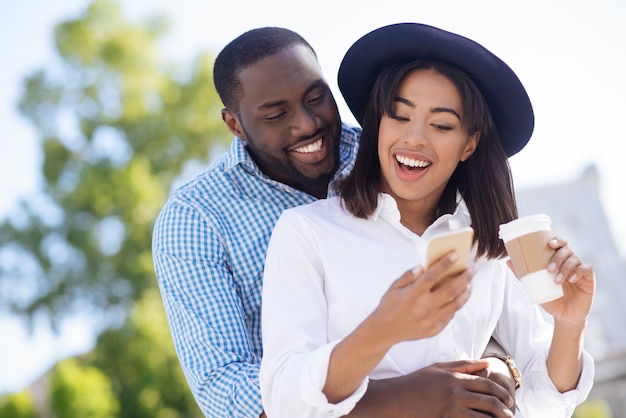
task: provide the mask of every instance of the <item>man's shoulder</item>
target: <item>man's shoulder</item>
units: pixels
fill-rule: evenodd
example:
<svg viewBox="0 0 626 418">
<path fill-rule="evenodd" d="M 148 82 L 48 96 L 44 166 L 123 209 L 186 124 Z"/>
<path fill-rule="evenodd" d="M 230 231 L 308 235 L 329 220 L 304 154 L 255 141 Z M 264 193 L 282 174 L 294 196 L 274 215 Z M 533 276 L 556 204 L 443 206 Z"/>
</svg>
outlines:
<svg viewBox="0 0 626 418">
<path fill-rule="evenodd" d="M 341 125 L 342 127 L 342 141 L 350 143 L 357 143 L 360 138 L 362 129 L 358 126 L 349 124 L 343 121 Z"/>
<path fill-rule="evenodd" d="M 230 163 L 228 153 L 226 153 L 187 180 L 174 187 L 164 206 L 162 211 L 181 210 L 193 209 L 195 211 L 200 211 L 205 214 L 212 212 L 220 212 L 229 207 L 233 200 L 240 199 L 242 182 L 256 181 L 255 177 L 241 174 L 242 167 Z"/>
<path fill-rule="evenodd" d="M 205 197 L 213 197 L 218 198 L 225 195 L 236 194 L 241 188 L 241 183 L 249 183 L 259 181 L 259 177 L 255 175 L 251 161 L 240 140 L 235 137 L 228 150 L 187 181 L 175 189 L 171 196 L 193 196 L 199 194 Z"/>
<path fill-rule="evenodd" d="M 228 176 L 225 169 L 226 159 L 223 155 L 189 179 L 175 188 L 171 196 L 180 198 L 186 196 L 193 196 L 201 193 L 204 197 L 209 192 L 213 190 L 224 190 L 224 185 L 228 184 Z"/>
</svg>

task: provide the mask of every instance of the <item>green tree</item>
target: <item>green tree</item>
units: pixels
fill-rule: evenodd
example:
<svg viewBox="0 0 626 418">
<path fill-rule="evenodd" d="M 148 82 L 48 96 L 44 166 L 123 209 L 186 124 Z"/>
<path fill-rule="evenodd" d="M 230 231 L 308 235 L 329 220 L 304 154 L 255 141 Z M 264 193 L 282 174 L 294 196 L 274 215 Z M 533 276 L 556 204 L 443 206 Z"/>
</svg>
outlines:
<svg viewBox="0 0 626 418">
<path fill-rule="evenodd" d="M 51 399 L 50 406 L 56 417 L 71 418 L 109 418 L 118 416 L 119 404 L 111 387 L 109 379 L 97 368 L 80 363 L 77 358 L 71 358 L 58 363 L 51 374 Z"/>
<path fill-rule="evenodd" d="M 611 408 L 606 401 L 600 398 L 590 398 L 576 408 L 573 414 L 573 418 L 612 418 Z"/>
<path fill-rule="evenodd" d="M 10 306 L 13 312 L 31 320 L 39 314 L 50 317 L 53 325 L 71 314 L 100 314 L 104 327 L 123 324 L 119 329 L 104 330 L 91 354 L 59 363 L 50 373 L 49 411 L 58 417 L 143 417 L 176 418 L 201 416 L 176 360 L 156 284 L 151 257 L 151 235 L 154 221 L 173 184 L 188 167 L 206 164 L 214 147 L 225 148 L 231 137 L 220 118 L 221 104 L 212 84 L 212 56 L 201 52 L 192 63 L 184 65 L 165 59 L 158 46 L 169 25 L 164 16 L 137 23 L 127 21 L 119 4 L 112 0 L 95 0 L 79 17 L 60 23 L 54 30 L 57 60 L 26 78 L 19 107 L 23 115 L 31 122 L 42 142 L 41 192 L 20 202 L 20 206 L 0 226 L 0 306 Z M 28 390 L 0 400 L 0 415 L 7 411 L 20 418 L 36 415 Z"/>
<path fill-rule="evenodd" d="M 31 395 L 29 391 L 26 390 L 19 393 L 7 395 L 0 397 L 0 417 L 23 418 L 36 418 L 34 403 Z"/>
<path fill-rule="evenodd" d="M 120 418 L 180 418 L 203 417 L 192 396 L 173 350 L 173 344 L 169 334 L 159 293 L 155 290 L 149 290 L 136 305 L 130 317 L 122 328 L 107 331 L 100 335 L 96 348 L 90 355 L 90 364 L 106 373 L 111 382 L 121 406 Z"/>
<path fill-rule="evenodd" d="M 55 320 L 84 308 L 125 314 L 146 290 L 156 286 L 151 255 L 151 236 L 153 223 L 174 181 L 189 163 L 206 163 L 212 147 L 225 145 L 231 138 L 220 118 L 220 103 L 212 83 L 212 57 L 200 53 L 194 63 L 184 66 L 165 59 L 160 52 L 158 43 L 169 25 L 164 17 L 156 17 L 141 23 L 132 23 L 125 18 L 118 3 L 110 0 L 95 0 L 79 18 L 60 23 L 55 29 L 55 44 L 59 59 L 25 79 L 24 93 L 19 105 L 21 112 L 32 123 L 41 139 L 43 158 L 41 176 L 43 186 L 39 194 L 20 203 L 20 208 L 0 225 L 0 283 L 0 306 L 11 306 L 13 312 L 30 319 L 39 312 Z"/>
<path fill-rule="evenodd" d="M 202 415 L 188 387 L 177 360 L 168 331 L 159 292 L 155 289 L 147 291 L 134 308 L 123 326 L 118 329 L 110 329 L 101 334 L 93 351 L 79 358 L 71 358 L 58 363 L 49 374 L 49 409 L 57 418 L 106 418 L 200 418 Z"/>
</svg>

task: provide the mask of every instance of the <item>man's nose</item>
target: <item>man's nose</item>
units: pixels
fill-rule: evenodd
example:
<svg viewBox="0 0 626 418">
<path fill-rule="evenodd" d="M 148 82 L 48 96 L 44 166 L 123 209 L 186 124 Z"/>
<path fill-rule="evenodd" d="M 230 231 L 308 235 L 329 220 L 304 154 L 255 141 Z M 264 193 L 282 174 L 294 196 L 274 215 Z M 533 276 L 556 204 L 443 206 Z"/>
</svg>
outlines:
<svg viewBox="0 0 626 418">
<path fill-rule="evenodd" d="M 317 131 L 318 127 L 318 119 L 315 113 L 309 109 L 301 108 L 295 114 L 292 121 L 291 129 L 294 136 L 306 136 L 313 135 Z"/>
</svg>

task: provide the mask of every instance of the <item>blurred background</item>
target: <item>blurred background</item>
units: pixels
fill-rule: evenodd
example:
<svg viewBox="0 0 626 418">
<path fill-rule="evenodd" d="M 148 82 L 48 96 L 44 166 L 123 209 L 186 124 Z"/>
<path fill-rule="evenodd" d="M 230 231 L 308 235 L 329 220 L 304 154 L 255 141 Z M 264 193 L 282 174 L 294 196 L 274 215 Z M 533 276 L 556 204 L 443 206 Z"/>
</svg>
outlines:
<svg viewBox="0 0 626 418">
<path fill-rule="evenodd" d="M 626 108 L 626 3 L 617 0 L 504 2 L 494 0 L 431 2 L 410 1 L 378 2 L 320 0 L 315 2 L 271 1 L 209 2 L 198 0 L 95 0 L 25 0 L 4 3 L 0 20 L 0 304 L 0 417 L 200 417 L 180 370 L 169 335 L 153 271 L 150 249 L 153 222 L 170 191 L 225 150 L 232 138 L 221 122 L 219 101 L 212 84 L 212 61 L 222 47 L 246 30 L 262 26 L 284 26 L 300 33 L 315 47 L 345 121 L 355 123 L 336 86 L 336 73 L 344 52 L 358 37 L 380 26 L 405 21 L 424 22 L 472 38 L 498 55 L 514 69 L 526 87 L 535 108 L 536 126 L 530 145 L 510 160 L 522 213 L 547 212 L 553 219 L 555 232 L 566 237 L 581 256 L 594 264 L 598 275 L 598 292 L 590 320 L 587 348 L 596 357 L 597 381 L 588 401 L 577 409 L 575 417 L 626 417 L 626 262 L 626 219 L 623 215 L 626 170 L 621 153 L 626 135 L 622 124 Z"/>
</svg>

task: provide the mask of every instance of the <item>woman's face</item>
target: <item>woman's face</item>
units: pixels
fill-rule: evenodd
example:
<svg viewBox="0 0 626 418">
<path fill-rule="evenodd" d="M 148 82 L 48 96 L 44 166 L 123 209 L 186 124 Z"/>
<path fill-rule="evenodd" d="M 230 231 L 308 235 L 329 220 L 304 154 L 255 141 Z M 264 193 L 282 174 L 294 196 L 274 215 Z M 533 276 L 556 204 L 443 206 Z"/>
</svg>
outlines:
<svg viewBox="0 0 626 418">
<path fill-rule="evenodd" d="M 399 86 L 394 105 L 394 115 L 383 115 L 380 123 L 378 151 L 382 172 L 382 191 L 393 196 L 401 209 L 407 205 L 423 208 L 422 210 L 434 211 L 448 181 L 460 161 L 468 159 L 478 145 L 479 134 L 470 136 L 462 126 L 461 122 L 463 111 L 461 97 L 455 85 L 446 77 L 430 69 L 413 71 L 406 76 Z"/>
</svg>

